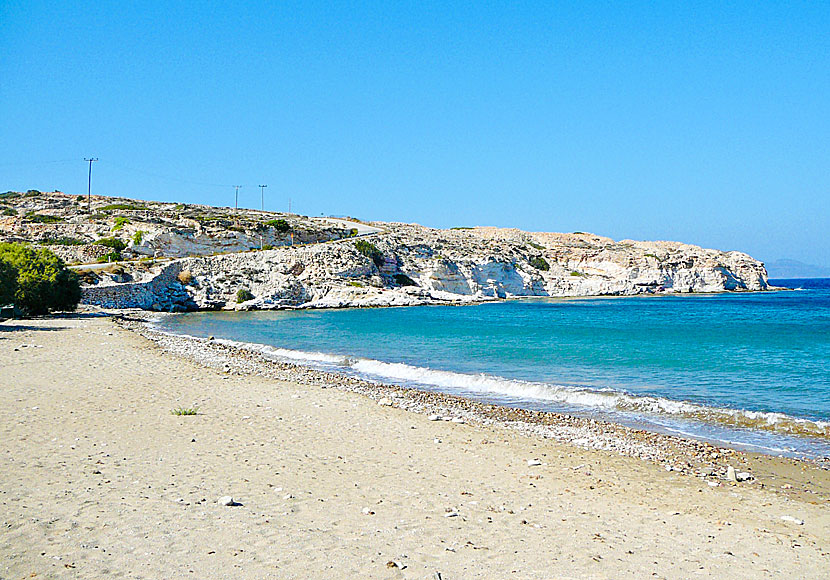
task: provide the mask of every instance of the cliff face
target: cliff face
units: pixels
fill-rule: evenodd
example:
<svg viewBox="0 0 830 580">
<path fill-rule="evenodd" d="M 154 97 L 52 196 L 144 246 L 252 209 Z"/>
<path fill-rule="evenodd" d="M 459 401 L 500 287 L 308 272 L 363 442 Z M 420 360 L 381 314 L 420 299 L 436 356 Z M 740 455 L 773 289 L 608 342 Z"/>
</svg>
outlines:
<svg viewBox="0 0 830 580">
<path fill-rule="evenodd" d="M 463 230 L 436 230 L 414 225 L 383 224 L 387 231 L 365 238 L 381 254 L 372 258 L 359 252 L 353 239 L 295 248 L 281 248 L 270 251 L 183 259 L 179 264 L 194 278 L 187 291 L 201 308 L 233 307 L 250 308 L 376 306 L 464 302 L 524 296 L 585 296 L 768 289 L 767 279 L 763 264 L 740 252 L 722 252 L 674 242 L 619 242 L 588 234 L 554 234 L 490 228 Z M 236 295 L 243 288 L 255 297 L 237 306 Z"/>
</svg>

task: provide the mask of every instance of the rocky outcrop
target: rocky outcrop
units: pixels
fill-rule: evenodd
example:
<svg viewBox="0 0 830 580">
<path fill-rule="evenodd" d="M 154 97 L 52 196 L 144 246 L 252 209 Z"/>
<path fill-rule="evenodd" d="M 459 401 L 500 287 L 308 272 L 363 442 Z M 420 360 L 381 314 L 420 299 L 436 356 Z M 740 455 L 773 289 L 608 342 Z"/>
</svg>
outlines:
<svg viewBox="0 0 830 580">
<path fill-rule="evenodd" d="M 740 252 L 723 252 L 675 242 L 616 241 L 591 234 L 530 233 L 512 229 L 480 228 L 465 230 L 439 230 L 404 224 L 383 224 L 383 231 L 360 240 L 346 239 L 322 244 L 216 256 L 192 257 L 175 261 L 181 271 L 187 272 L 188 284 L 173 289 L 186 292 L 192 305 L 202 308 L 315 308 L 361 306 L 387 306 L 468 302 L 530 296 L 585 296 L 761 290 L 769 288 L 763 264 Z M 156 300 L 157 304 L 178 309 L 184 303 Z M 241 290 L 243 302 L 237 302 Z"/>
</svg>

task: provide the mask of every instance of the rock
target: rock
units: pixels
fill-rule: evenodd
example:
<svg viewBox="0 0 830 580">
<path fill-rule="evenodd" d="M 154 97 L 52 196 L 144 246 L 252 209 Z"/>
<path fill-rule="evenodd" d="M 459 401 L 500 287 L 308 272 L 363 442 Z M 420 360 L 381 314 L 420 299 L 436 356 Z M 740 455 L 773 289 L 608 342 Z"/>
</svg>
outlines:
<svg viewBox="0 0 830 580">
<path fill-rule="evenodd" d="M 787 515 L 781 516 L 781 520 L 793 523 L 797 525 L 804 525 L 804 521 L 794 517 Z"/>
<path fill-rule="evenodd" d="M 754 479 L 754 477 L 748 472 L 740 472 L 736 473 L 736 480 L 739 482 L 749 481 Z"/>
<path fill-rule="evenodd" d="M 386 397 L 384 397 L 377 401 L 377 405 L 384 406 L 392 406 L 393 404 L 392 400 Z"/>
<path fill-rule="evenodd" d="M 530 459 L 528 460 L 527 461 L 527 465 L 530 467 L 537 466 L 541 466 L 542 462 L 540 460 L 536 459 Z"/>
<path fill-rule="evenodd" d="M 441 420 L 441 416 L 436 414 L 434 414 L 429 416 L 429 420 L 432 421 L 439 421 Z"/>
<path fill-rule="evenodd" d="M 726 479 L 729 481 L 736 482 L 738 481 L 735 469 L 731 466 L 727 467 Z"/>
<path fill-rule="evenodd" d="M 366 507 L 362 509 L 362 513 L 365 515 L 373 515 L 376 513 L 373 511 L 369 509 L 371 508 Z"/>
<path fill-rule="evenodd" d="M 450 421 L 453 423 L 460 424 L 464 424 L 465 422 L 465 420 L 461 418 L 454 418 Z"/>
<path fill-rule="evenodd" d="M 240 506 L 243 504 L 236 502 L 232 496 L 223 496 L 218 499 L 219 505 L 231 507 L 234 506 Z"/>
</svg>

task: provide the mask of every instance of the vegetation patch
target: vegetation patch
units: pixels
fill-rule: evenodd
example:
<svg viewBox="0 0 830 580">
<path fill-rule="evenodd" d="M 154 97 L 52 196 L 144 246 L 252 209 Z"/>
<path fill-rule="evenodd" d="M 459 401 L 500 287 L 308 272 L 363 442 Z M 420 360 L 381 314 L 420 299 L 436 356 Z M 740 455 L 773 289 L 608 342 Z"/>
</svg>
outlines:
<svg viewBox="0 0 830 580">
<path fill-rule="evenodd" d="M 454 230 L 471 230 L 475 228 L 471 227 L 467 227 L 461 226 L 463 227 L 452 227 L 449 229 Z"/>
<path fill-rule="evenodd" d="M 25 219 L 30 222 L 35 223 L 44 223 L 46 224 L 57 223 L 65 221 L 63 217 L 47 215 L 42 215 L 34 212 L 30 212 L 25 215 Z"/>
<path fill-rule="evenodd" d="M 358 281 L 352 280 L 351 280 L 347 283 L 351 286 L 356 287 L 364 287 L 364 284 Z"/>
<path fill-rule="evenodd" d="M 281 233 L 285 233 L 291 230 L 291 226 L 286 220 L 282 219 L 276 219 L 272 220 L 265 221 L 266 226 L 272 227 L 276 230 Z"/>
<path fill-rule="evenodd" d="M 110 204 L 97 209 L 100 211 L 123 211 L 144 210 L 148 209 L 142 205 L 119 203 L 114 204 Z"/>
<path fill-rule="evenodd" d="M 10 199 L 14 198 L 21 197 L 21 194 L 17 192 L 11 191 L 6 191 L 8 192 L 0 193 L 0 199 Z"/>
<path fill-rule="evenodd" d="M 171 414 L 178 416 L 193 416 L 198 415 L 198 408 L 187 408 L 179 407 L 171 410 Z"/>
<path fill-rule="evenodd" d="M 535 256 L 530 258 L 529 262 L 531 266 L 532 266 L 538 270 L 543 271 L 549 271 L 550 267 L 548 263 L 544 257 L 539 256 Z"/>
<path fill-rule="evenodd" d="M 86 243 L 85 241 L 78 238 L 71 237 L 67 236 L 63 236 L 58 238 L 52 239 L 48 239 L 41 242 L 42 245 L 76 246 L 85 245 Z"/>
<path fill-rule="evenodd" d="M 127 217 L 119 216 L 114 218 L 114 225 L 111 231 L 118 231 L 122 229 L 126 225 L 130 223 L 130 221 Z"/>
<path fill-rule="evenodd" d="M 4 208 L 2 211 L 2 215 L 7 216 L 14 216 L 18 215 L 18 211 L 12 208 Z"/>
<path fill-rule="evenodd" d="M 577 277 L 585 277 L 586 275 L 586 274 L 579 272 L 575 271 L 571 271 L 570 274 L 570 276 Z"/>
<path fill-rule="evenodd" d="M 132 239 L 134 244 L 134 245 L 138 245 L 142 243 L 144 234 L 145 232 L 141 230 L 137 230 L 134 234 Z"/>
<path fill-rule="evenodd" d="M 63 261 L 46 248 L 34 249 L 28 245 L 12 243 L 0 243 L 0 304 L 12 303 L 29 315 L 38 315 L 59 310 L 74 310 L 82 297 L 78 275 L 67 269 Z"/>
<path fill-rule="evenodd" d="M 537 250 L 543 250 L 544 248 L 544 246 L 534 242 L 529 242 L 528 245 Z"/>
<path fill-rule="evenodd" d="M 356 240 L 354 244 L 359 253 L 371 259 L 379 269 L 383 264 L 383 253 L 373 243 L 363 240 Z"/>
<path fill-rule="evenodd" d="M 249 290 L 244 288 L 240 288 L 236 294 L 236 299 L 237 303 L 242 303 L 254 299 L 254 296 Z"/>
</svg>

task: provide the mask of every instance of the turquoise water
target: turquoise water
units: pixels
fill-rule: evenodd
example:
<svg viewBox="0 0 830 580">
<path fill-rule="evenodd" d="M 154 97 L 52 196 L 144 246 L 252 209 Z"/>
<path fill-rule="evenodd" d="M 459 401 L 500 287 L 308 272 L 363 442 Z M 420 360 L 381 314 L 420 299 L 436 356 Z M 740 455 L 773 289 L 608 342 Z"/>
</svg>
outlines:
<svg viewBox="0 0 830 580">
<path fill-rule="evenodd" d="M 322 311 L 285 311 L 234 313 L 211 312 L 174 315 L 160 322 L 163 330 L 197 336 L 209 336 L 260 345 L 267 356 L 376 380 L 464 395 L 488 402 L 597 417 L 664 432 L 683 434 L 770 453 L 830 456 L 830 280 L 777 282 L 804 289 L 786 292 L 683 296 L 507 301 L 460 307 L 442 306 Z"/>
</svg>

